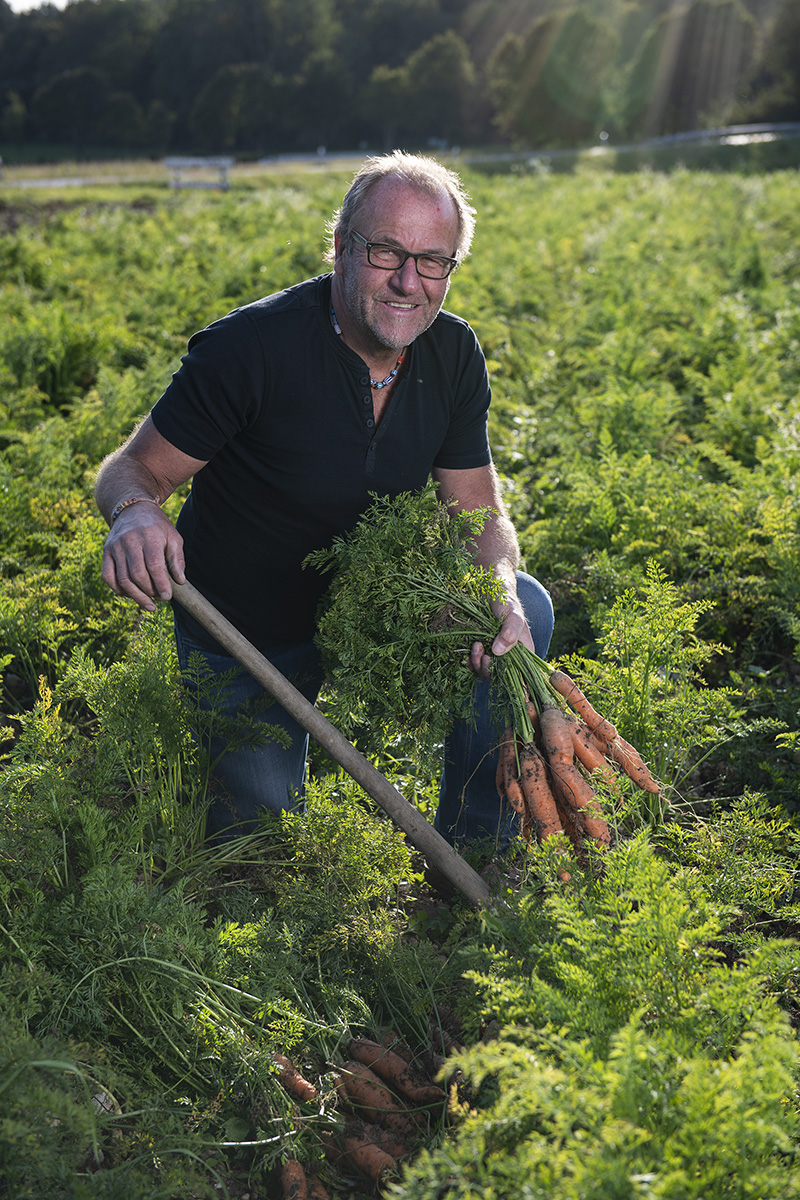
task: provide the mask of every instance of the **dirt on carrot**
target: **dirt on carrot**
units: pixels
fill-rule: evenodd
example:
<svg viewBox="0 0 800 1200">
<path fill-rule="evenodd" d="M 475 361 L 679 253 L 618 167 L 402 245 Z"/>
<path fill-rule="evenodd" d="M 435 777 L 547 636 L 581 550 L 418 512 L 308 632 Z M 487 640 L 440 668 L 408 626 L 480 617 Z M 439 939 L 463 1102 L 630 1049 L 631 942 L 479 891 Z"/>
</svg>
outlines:
<svg viewBox="0 0 800 1200">
<path fill-rule="evenodd" d="M 337 1069 L 338 1079 L 337 1090 L 341 1099 L 360 1117 L 368 1123 L 377 1124 L 390 1129 L 401 1138 L 411 1140 L 418 1136 L 419 1130 L 412 1116 L 372 1070 L 355 1059 L 351 1059 Z"/>
<path fill-rule="evenodd" d="M 291 1061 L 286 1056 L 279 1054 L 274 1054 L 273 1059 L 279 1070 L 278 1081 L 285 1090 L 295 1099 L 302 1102 L 307 1102 L 316 1100 L 318 1096 L 317 1088 L 302 1076 Z"/>
<path fill-rule="evenodd" d="M 349 1048 L 351 1057 L 369 1068 L 396 1093 L 413 1105 L 424 1106 L 443 1104 L 447 1098 L 445 1092 L 430 1080 L 426 1080 L 422 1074 L 414 1071 L 410 1064 L 398 1054 L 369 1039 L 352 1039 Z"/>
<path fill-rule="evenodd" d="M 351 1163 L 378 1186 L 382 1186 L 397 1169 L 397 1160 L 367 1135 L 361 1122 L 346 1125 L 338 1141 L 342 1152 Z"/>
<path fill-rule="evenodd" d="M 591 704 L 576 683 L 564 671 L 556 670 L 550 674 L 550 682 L 553 687 L 566 701 L 573 710 L 578 713 L 592 732 L 600 739 L 610 741 L 617 736 L 617 729 L 599 713 Z"/>
<path fill-rule="evenodd" d="M 308 1185 L 304 1169 L 300 1163 L 293 1159 L 289 1159 L 282 1165 L 281 1176 L 282 1200 L 308 1200 Z"/>
</svg>

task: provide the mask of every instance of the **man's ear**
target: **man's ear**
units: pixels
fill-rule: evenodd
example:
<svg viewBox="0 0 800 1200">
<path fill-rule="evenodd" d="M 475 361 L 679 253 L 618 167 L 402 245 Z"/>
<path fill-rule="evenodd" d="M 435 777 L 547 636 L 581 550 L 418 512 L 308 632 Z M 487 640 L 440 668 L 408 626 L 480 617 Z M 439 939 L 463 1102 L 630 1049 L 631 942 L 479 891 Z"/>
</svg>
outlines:
<svg viewBox="0 0 800 1200">
<path fill-rule="evenodd" d="M 333 267 L 334 273 L 342 274 L 342 261 L 345 251 L 346 239 L 342 239 L 337 232 L 334 236 L 334 263 Z"/>
</svg>

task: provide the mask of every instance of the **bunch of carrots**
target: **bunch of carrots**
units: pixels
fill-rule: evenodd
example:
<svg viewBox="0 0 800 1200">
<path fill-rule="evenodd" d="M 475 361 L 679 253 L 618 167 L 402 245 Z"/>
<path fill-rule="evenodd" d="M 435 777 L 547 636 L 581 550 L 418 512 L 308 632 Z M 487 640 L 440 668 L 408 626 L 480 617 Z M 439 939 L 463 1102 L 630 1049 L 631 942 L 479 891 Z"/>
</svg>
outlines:
<svg viewBox="0 0 800 1200">
<path fill-rule="evenodd" d="M 496 782 L 499 795 L 519 814 L 522 834 L 528 842 L 534 835 L 540 842 L 565 832 L 578 853 L 587 837 L 603 849 L 611 845 L 610 831 L 592 782 L 593 778 L 602 778 L 611 792 L 619 794 L 618 767 L 641 789 L 658 795 L 659 785 L 635 748 L 619 735 L 615 727 L 593 707 L 575 682 L 564 672 L 556 669 L 537 681 L 534 700 L 526 701 L 532 737 L 526 738 L 509 727 L 505 732 L 499 751 Z"/>
<path fill-rule="evenodd" d="M 377 1187 L 383 1185 L 417 1150 L 429 1126 L 430 1117 L 440 1118 L 447 1101 L 447 1093 L 417 1066 L 410 1050 L 388 1031 L 381 1042 L 362 1037 L 352 1039 L 348 1047 L 349 1059 L 334 1069 L 332 1078 L 343 1120 L 321 1138 L 325 1155 L 335 1166 L 354 1169 Z M 297 1159 L 289 1159 L 282 1165 L 281 1180 L 284 1200 L 325 1200 L 328 1195 L 317 1174 L 309 1173 Z M 288 1058 L 275 1055 L 279 1082 L 292 1097 L 302 1103 L 318 1099 L 318 1089 L 300 1074 Z"/>
</svg>

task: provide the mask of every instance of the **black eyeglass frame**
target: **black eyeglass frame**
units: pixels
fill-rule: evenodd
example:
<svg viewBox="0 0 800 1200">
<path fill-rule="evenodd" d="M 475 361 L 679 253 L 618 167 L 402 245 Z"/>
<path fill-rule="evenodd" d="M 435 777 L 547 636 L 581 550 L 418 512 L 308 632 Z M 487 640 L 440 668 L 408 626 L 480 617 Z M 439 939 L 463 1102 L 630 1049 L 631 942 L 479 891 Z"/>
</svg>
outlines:
<svg viewBox="0 0 800 1200">
<path fill-rule="evenodd" d="M 400 247 L 385 243 L 369 242 L 357 231 L 351 230 L 350 235 L 365 248 L 369 265 L 377 269 L 389 271 L 397 271 L 402 269 L 409 258 L 414 259 L 417 274 L 423 278 L 439 280 L 447 279 L 459 264 L 458 259 L 442 255 L 437 255 L 425 252 L 419 253 L 408 252 Z M 388 267 L 372 261 L 370 252 L 376 247 L 392 251 L 403 256 L 402 261 L 394 266 Z M 421 271 L 419 265 L 419 259 L 427 259 L 442 263 L 448 267 L 445 274 L 433 276 Z"/>
</svg>

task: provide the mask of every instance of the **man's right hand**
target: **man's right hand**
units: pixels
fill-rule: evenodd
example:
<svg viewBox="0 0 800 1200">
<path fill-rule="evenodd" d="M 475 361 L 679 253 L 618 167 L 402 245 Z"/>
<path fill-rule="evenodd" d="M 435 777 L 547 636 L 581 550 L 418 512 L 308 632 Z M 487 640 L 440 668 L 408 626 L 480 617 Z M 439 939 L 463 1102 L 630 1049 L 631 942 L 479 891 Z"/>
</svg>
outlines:
<svg viewBox="0 0 800 1200">
<path fill-rule="evenodd" d="M 183 540 L 169 519 L 150 497 L 159 496 L 162 502 L 206 465 L 203 460 L 195 459 L 179 450 L 158 433 L 149 415 L 127 442 L 104 461 L 98 474 L 95 495 L 100 510 L 111 523 L 103 554 L 102 578 L 115 593 L 132 598 L 145 610 L 155 612 L 157 600 L 166 601 L 172 597 L 172 582 L 185 583 Z M 115 520 L 111 515 L 131 497 L 143 497 L 135 503 L 124 505 Z"/>
<path fill-rule="evenodd" d="M 116 594 L 133 598 L 145 611 L 156 612 L 156 601 L 168 601 L 172 595 L 172 582 L 185 583 L 183 540 L 165 513 L 153 502 L 143 500 L 124 508 L 112 525 L 104 546 L 103 555 L 102 578 Z"/>
</svg>

